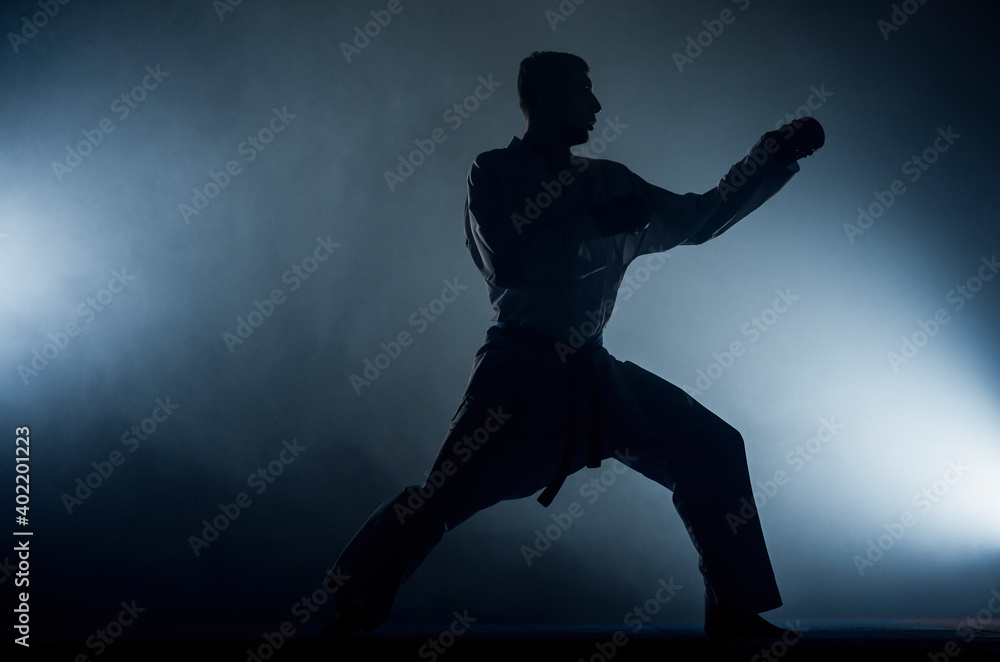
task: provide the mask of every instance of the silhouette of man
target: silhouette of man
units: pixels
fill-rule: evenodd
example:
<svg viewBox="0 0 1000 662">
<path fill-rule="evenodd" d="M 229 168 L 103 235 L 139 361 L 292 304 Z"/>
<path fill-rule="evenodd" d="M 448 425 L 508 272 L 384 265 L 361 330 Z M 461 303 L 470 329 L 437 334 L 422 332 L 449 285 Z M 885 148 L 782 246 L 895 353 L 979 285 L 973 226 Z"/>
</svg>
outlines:
<svg viewBox="0 0 1000 662">
<path fill-rule="evenodd" d="M 327 580 L 338 618 L 324 629 L 325 636 L 344 636 L 371 630 L 386 618 L 399 588 L 447 531 L 500 500 L 528 497 L 542 489 L 539 501 L 547 507 L 567 476 L 585 466 L 594 467 L 612 456 L 673 491 L 673 502 L 698 551 L 706 588 L 705 630 L 720 636 L 780 636 L 787 633 L 757 615 L 782 605 L 757 517 L 733 528 L 726 519 L 754 502 L 742 436 L 680 389 L 631 362 L 616 359 L 603 347 L 602 336 L 628 265 L 636 258 L 714 239 L 771 197 L 800 169 L 795 161 L 823 145 L 823 132 L 816 120 L 802 120 L 763 135 L 745 159 L 733 166 L 715 188 L 703 194 L 674 194 L 646 182 L 617 162 L 572 156 L 570 146 L 586 143 L 602 107 L 593 93 L 587 62 L 573 54 L 536 51 L 519 65 L 518 94 L 527 123 L 524 138 L 477 156 L 469 172 L 465 224 L 466 247 L 485 280 L 495 315 L 475 360 L 468 385 L 425 484 L 406 488 L 376 510 L 346 547 Z"/>
</svg>

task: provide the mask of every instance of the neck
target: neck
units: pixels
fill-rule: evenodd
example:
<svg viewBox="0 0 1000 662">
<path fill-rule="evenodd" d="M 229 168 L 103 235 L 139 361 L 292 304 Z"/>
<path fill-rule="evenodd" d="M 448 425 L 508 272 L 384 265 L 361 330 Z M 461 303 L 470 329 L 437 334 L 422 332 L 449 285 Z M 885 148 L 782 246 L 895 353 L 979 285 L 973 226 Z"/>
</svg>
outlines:
<svg viewBox="0 0 1000 662">
<path fill-rule="evenodd" d="M 529 124 L 522 140 L 539 154 L 554 174 L 566 169 L 570 166 L 570 159 L 571 155 L 569 145 L 555 137 L 555 132 L 544 132 L 534 128 Z"/>
</svg>

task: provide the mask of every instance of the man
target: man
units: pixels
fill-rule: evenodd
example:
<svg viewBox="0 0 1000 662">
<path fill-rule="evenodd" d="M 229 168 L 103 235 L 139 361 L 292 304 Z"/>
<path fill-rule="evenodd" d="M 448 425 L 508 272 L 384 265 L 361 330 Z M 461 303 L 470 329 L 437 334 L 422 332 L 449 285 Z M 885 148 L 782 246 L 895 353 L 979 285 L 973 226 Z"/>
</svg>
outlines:
<svg viewBox="0 0 1000 662">
<path fill-rule="evenodd" d="M 613 456 L 673 491 L 673 501 L 698 550 L 706 588 L 705 632 L 714 636 L 781 636 L 788 633 L 757 615 L 782 605 L 757 517 L 733 531 L 725 518 L 753 500 L 743 441 L 739 433 L 675 386 L 630 362 L 617 360 L 603 348 L 602 337 L 628 264 L 637 257 L 716 238 L 782 188 L 799 168 L 795 161 L 823 145 L 823 131 L 814 120 L 801 121 L 764 135 L 747 158 L 734 166 L 713 191 L 678 195 L 649 184 L 616 162 L 575 157 L 569 147 L 587 142 L 601 107 L 593 93 L 587 63 L 575 55 L 538 51 L 521 62 L 517 89 L 527 124 L 523 140 L 513 138 L 508 147 L 479 154 L 470 170 L 465 218 L 466 245 L 487 286 L 496 321 L 477 354 L 467 389 L 426 482 L 403 490 L 375 511 L 344 551 L 327 581 L 339 617 L 324 630 L 324 635 L 341 636 L 372 629 L 387 617 L 396 593 L 446 531 L 500 500 L 526 497 L 542 490 L 539 501 L 547 507 L 567 475 Z"/>
</svg>

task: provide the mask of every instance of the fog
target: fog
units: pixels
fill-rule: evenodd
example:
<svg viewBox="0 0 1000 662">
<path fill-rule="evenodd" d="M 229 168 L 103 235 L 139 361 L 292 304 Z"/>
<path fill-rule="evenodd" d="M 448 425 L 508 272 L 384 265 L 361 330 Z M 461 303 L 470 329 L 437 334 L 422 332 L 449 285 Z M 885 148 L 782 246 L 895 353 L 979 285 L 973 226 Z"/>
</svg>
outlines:
<svg viewBox="0 0 1000 662">
<path fill-rule="evenodd" d="M 534 50 L 568 51 L 586 58 L 603 110 L 587 154 L 623 163 L 646 180 L 678 193 L 708 191 L 763 133 L 806 113 L 823 123 L 827 142 L 779 194 L 716 241 L 672 249 L 662 261 L 632 267 L 634 282 L 604 334 L 606 348 L 682 387 L 743 434 L 767 543 L 785 604 L 774 618 L 970 617 L 1000 588 L 1000 479 L 1000 302 L 996 107 L 996 6 L 983 3 L 804 3 L 787 0 L 511 2 L 76 2 L 4 3 L 0 103 L 0 410 L 7 449 L 8 499 L 13 500 L 15 427 L 30 427 L 30 523 L 10 530 L 32 530 L 31 609 L 38 632 L 90 632 L 129 600 L 145 608 L 138 630 L 231 623 L 264 632 L 287 620 L 295 602 L 315 591 L 352 535 L 378 504 L 426 475 L 457 406 L 493 312 L 461 233 L 468 169 L 476 155 L 524 135 L 515 82 L 519 61 Z M 390 623 L 441 621 L 464 609 L 487 623 L 617 622 L 668 578 L 682 587 L 658 618 L 701 618 L 703 588 L 695 551 L 664 487 L 609 463 L 571 475 L 548 510 L 532 499 L 501 503 L 451 531 L 400 593 Z M 554 540 L 547 530 L 575 502 L 584 512 Z M 591 503 L 580 490 L 596 477 L 606 488 Z M 12 568 L 5 564 L 0 581 L 14 593 Z M 329 610 L 312 617 L 303 632 L 329 619 Z M 529 565 L 523 547 L 546 547 Z"/>
</svg>

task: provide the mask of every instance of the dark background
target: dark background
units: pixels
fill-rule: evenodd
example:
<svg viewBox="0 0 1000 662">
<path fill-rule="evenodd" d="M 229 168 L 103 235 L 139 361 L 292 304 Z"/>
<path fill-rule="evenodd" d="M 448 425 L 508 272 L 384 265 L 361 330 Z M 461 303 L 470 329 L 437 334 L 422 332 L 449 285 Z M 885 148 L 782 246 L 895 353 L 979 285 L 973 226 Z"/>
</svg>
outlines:
<svg viewBox="0 0 1000 662">
<path fill-rule="evenodd" d="M 741 431 L 784 604 L 775 618 L 972 617 L 1000 584 L 999 334 L 1000 281 L 987 281 L 959 311 L 952 293 L 998 252 L 996 4 L 926 2 L 886 39 L 877 23 L 894 13 L 891 3 L 770 0 L 661 3 L 588 0 L 552 25 L 557 0 L 478 3 L 410 0 L 349 63 L 341 47 L 387 3 L 246 1 L 222 14 L 212 2 L 74 2 L 65 5 L 24 43 L 0 43 L 0 402 L 9 506 L 13 510 L 14 428 L 31 426 L 30 527 L 33 532 L 30 586 L 34 637 L 83 642 L 132 599 L 146 610 L 124 637 L 233 623 L 259 634 L 291 619 L 292 604 L 317 589 L 343 547 L 373 509 L 403 486 L 422 481 L 448 426 L 492 315 L 483 282 L 464 248 L 462 221 L 466 174 L 475 155 L 524 134 L 515 88 L 518 62 L 533 50 L 567 50 L 587 59 L 605 117 L 628 126 L 613 142 L 590 147 L 673 192 L 708 191 L 757 138 L 824 90 L 825 100 L 809 111 L 826 127 L 827 143 L 778 196 L 715 242 L 676 249 L 618 309 L 604 336 L 607 348 L 679 385 L 690 385 L 736 340 L 746 349 L 696 398 Z M 653 595 L 661 578 L 683 586 L 659 617 L 700 618 L 703 592 L 695 553 L 664 489 L 632 471 L 620 476 L 593 505 L 577 489 L 601 470 L 572 475 L 548 511 L 531 499 L 500 504 L 450 533 L 399 595 L 390 623 L 445 621 L 464 609 L 484 623 L 615 622 Z M 586 512 L 529 568 L 520 550 L 576 500 Z M 197 556 L 189 540 L 242 491 L 253 503 Z M 448 138 L 393 191 L 383 175 L 440 126 Z M 349 380 L 404 330 L 414 340 L 360 393 Z M 277 287 L 286 297 L 245 342 L 228 346 L 224 337 Z M 306 449 L 259 495 L 246 481 L 294 439 Z M 231 159 L 243 169 L 188 223 L 180 211 Z M 862 576 L 855 560 L 909 511 L 915 523 Z M 736 18 L 680 72 L 673 58 L 726 9 Z M 862 235 L 844 231 L 895 179 L 907 188 Z M 409 320 L 453 279 L 468 288 L 421 332 Z M 274 108 L 295 116 L 250 163 L 238 146 L 269 123 Z M 282 274 L 312 255 L 319 236 L 340 245 L 295 291 Z M 950 128 L 959 138 L 914 182 L 902 168 Z M 481 75 L 501 85 L 456 127 L 443 114 L 473 93 Z M 754 341 L 747 331 L 781 289 L 800 298 Z M 124 119 L 112 103 L 142 83 L 148 65 L 167 74 Z M 941 308 L 950 316 L 905 364 L 890 359 Z M 106 118 L 114 126 L 69 174 L 54 168 Z M 139 444 L 121 439 L 168 398 L 178 408 Z M 2 33 L 20 33 L 39 5 L 8 1 L 0 12 Z M 124 461 L 80 504 L 67 499 L 116 450 Z M 842 427 L 801 464 L 788 456 L 820 430 L 824 419 Z M 134 278 L 100 310 L 88 306 L 118 270 Z M 937 482 L 937 501 L 923 510 L 913 496 Z M 4 611 L 14 606 L 13 577 L 2 571 Z M 970 468 L 953 484 L 941 482 L 951 461 Z M 298 630 L 314 632 L 329 610 Z M 16 538 L 3 533 L 6 559 Z"/>
</svg>

